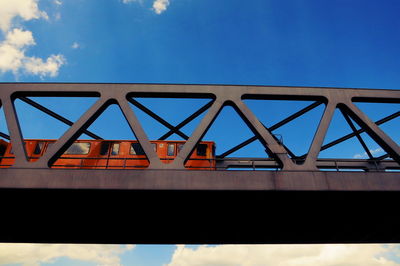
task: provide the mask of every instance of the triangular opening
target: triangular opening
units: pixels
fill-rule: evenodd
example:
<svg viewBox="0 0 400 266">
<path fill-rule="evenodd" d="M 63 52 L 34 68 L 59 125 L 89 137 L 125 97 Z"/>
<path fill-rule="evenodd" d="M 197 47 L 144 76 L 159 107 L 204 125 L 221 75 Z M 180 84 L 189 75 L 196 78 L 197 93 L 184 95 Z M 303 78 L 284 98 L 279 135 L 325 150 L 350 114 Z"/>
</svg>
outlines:
<svg viewBox="0 0 400 266">
<path fill-rule="evenodd" d="M 193 132 L 204 116 L 212 100 L 207 98 L 152 98 L 137 97 L 129 99 L 130 104 L 142 125 L 150 140 L 186 140 Z M 173 127 L 177 126 L 186 120 L 207 105 L 208 107 L 204 108 L 202 112 L 191 119 L 181 127 L 174 133 L 168 126 Z"/>
<path fill-rule="evenodd" d="M 84 137 L 78 137 L 55 162 L 51 168 L 69 168 L 92 169 L 143 169 L 149 167 L 149 161 L 142 147 L 137 140 L 120 108 L 117 104 L 110 104 L 100 115 L 86 130 L 98 132 L 102 139 L 88 139 Z"/>
<path fill-rule="evenodd" d="M 0 168 L 8 168 L 14 164 L 14 160 L 13 158 L 9 158 L 10 156 L 9 152 L 10 148 L 10 139 L 7 124 L 5 118 L 4 112 L 0 101 Z"/>
<path fill-rule="evenodd" d="M 21 96 L 15 99 L 14 104 L 20 127 L 22 136 L 24 140 L 25 144 L 24 148 L 29 162 L 36 162 L 46 151 L 48 143 L 53 143 L 63 135 L 94 103 L 99 98 L 95 97 L 35 97 Z"/>
<path fill-rule="evenodd" d="M 22 97 L 16 99 L 14 103 L 20 125 L 22 136 L 23 134 L 24 139 L 59 139 L 71 126 L 62 121 L 76 122 L 93 104 L 98 99 L 94 97 Z M 53 114 L 58 117 L 58 119 L 51 115 Z"/>
<path fill-rule="evenodd" d="M 250 168 L 254 166 L 250 158 L 258 158 L 262 161 L 264 161 L 268 158 L 268 154 L 266 153 L 265 148 L 258 139 L 255 139 L 248 144 L 240 148 L 236 149 L 234 148 L 254 137 L 253 133 L 233 107 L 225 105 L 203 138 L 204 141 L 213 141 L 216 147 L 215 152 L 217 160 L 217 167 L 228 167 L 228 169 L 243 168 Z M 248 160 L 239 160 L 241 159 L 248 158 Z M 262 164 L 260 161 L 258 165 Z"/>
<path fill-rule="evenodd" d="M 105 110 L 103 112 L 89 127 L 88 130 L 92 132 L 98 132 L 102 139 L 107 140 L 136 140 L 136 138 L 132 131 L 121 110 L 118 105 L 112 104 Z M 84 136 L 80 137 L 81 140 Z"/>
<path fill-rule="evenodd" d="M 256 100 L 248 99 L 243 101 L 250 108 L 260 121 L 262 123 L 271 130 L 274 135 L 278 138 L 289 151 L 297 157 L 308 152 L 309 148 L 311 144 L 322 116 L 325 106 L 317 102 L 311 101 L 272 100 Z"/>
<path fill-rule="evenodd" d="M 354 104 L 363 112 L 374 122 L 390 137 L 397 143 L 400 143 L 400 104 L 396 103 L 375 103 L 355 102 Z M 386 118 L 388 120 L 385 123 Z"/>
</svg>

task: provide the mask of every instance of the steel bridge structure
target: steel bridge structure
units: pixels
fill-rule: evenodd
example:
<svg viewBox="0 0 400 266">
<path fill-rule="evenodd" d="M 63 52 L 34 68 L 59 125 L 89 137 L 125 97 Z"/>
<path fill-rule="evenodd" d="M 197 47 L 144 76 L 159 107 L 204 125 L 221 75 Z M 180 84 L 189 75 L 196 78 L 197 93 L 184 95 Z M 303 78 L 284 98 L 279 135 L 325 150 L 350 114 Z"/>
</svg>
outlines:
<svg viewBox="0 0 400 266">
<path fill-rule="evenodd" d="M 400 116 L 400 110 L 375 122 L 356 106 L 356 102 L 389 103 L 400 103 L 400 90 L 298 87 L 208 85 L 144 84 L 6 83 L 0 83 L 0 102 L 3 109 L 9 134 L 0 131 L 0 136 L 12 142 L 15 162 L 11 167 L 0 169 L 1 202 L 11 202 L 4 208 L 9 220 L 4 223 L 11 229 L 0 234 L 0 241 L 40 242 L 151 243 L 327 243 L 350 242 L 400 242 L 399 220 L 394 215 L 400 193 L 400 147 L 379 126 Z M 150 164 L 145 170 L 81 169 L 51 169 L 54 163 L 80 135 L 85 134 L 95 139 L 101 139 L 100 135 L 87 129 L 112 104 L 118 105 L 137 140 L 142 147 Z M 217 171 L 192 171 L 185 169 L 185 163 L 225 106 L 231 106 L 255 135 L 216 157 Z M 20 125 L 14 102 L 18 99 L 64 123 L 70 127 L 40 159 L 34 162 L 28 160 Z M 321 105 L 325 107 L 307 154 L 297 156 L 279 140 L 274 131 Z M 169 131 L 158 139 L 166 139 L 175 133 L 187 141 L 172 163 L 164 164 L 152 148 L 148 137 L 130 103 L 166 127 Z M 198 99 L 210 99 L 208 103 L 178 124 L 173 125 L 137 101 L 135 97 Z M 263 124 L 243 100 L 288 100 L 311 101 L 310 105 L 269 127 Z M 75 123 L 34 101 L 31 97 L 98 97 L 96 101 Z M 355 137 L 368 154 L 368 159 L 318 159 L 319 152 Z M 353 132 L 324 145 L 324 140 L 336 109 L 340 111 Z M 257 140 L 264 146 L 267 154 L 266 158 L 231 158 L 231 154 Z M 367 133 L 385 152 L 384 156 L 374 157 L 362 138 L 361 133 Z M 180 130 L 203 113 L 203 118 L 190 137 Z M 55 234 L 48 230 L 50 217 L 49 211 L 53 211 L 59 225 Z M 178 224 L 180 219 L 197 228 L 185 232 Z M 70 233 L 63 232 L 64 228 L 73 224 L 81 228 Z M 97 222 L 104 227 L 101 234 L 92 227 Z M 30 210 L 34 212 L 24 224 L 20 222 Z M 228 171 L 232 168 L 242 168 L 248 170 Z M 24 197 L 23 203 L 16 203 L 19 197 Z M 55 209 L 50 206 L 51 202 L 55 203 Z M 116 221 L 112 217 L 124 218 Z"/>
</svg>

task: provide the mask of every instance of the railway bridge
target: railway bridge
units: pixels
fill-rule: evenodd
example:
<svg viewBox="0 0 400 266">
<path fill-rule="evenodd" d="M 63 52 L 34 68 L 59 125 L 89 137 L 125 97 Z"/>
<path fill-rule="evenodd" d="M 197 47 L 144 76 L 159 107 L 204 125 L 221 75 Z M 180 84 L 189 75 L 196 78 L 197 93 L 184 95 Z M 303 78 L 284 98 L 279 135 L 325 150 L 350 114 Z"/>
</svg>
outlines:
<svg viewBox="0 0 400 266">
<path fill-rule="evenodd" d="M 0 166 L 0 192 L 2 203 L 2 227 L 0 242 L 97 243 L 385 243 L 400 242 L 400 223 L 397 213 L 400 191 L 400 148 L 381 126 L 391 122 L 399 130 L 398 118 L 400 114 L 400 90 L 256 86 L 151 84 L 92 84 L 52 83 L 0 83 L 0 103 L 5 116 L 4 127 L 9 132 L 0 132 L 3 141 L 12 144 L 13 164 Z M 118 106 L 137 141 L 143 149 L 148 165 L 145 169 L 113 169 L 109 167 L 54 167 L 55 163 L 81 135 L 85 134 L 95 140 L 102 140 L 101 134 L 91 131 L 90 127 L 111 104 Z M 252 133 L 251 137 L 208 159 L 214 162 L 212 169 L 188 170 L 187 163 L 198 145 L 227 105 L 232 108 Z M 51 145 L 42 156 L 32 160 L 27 150 L 15 104 L 18 100 L 69 126 L 68 130 Z M 305 154 L 296 154 L 276 133 L 278 129 L 319 107 L 323 109 L 310 145 Z M 140 102 L 138 98 L 156 98 L 205 99 L 206 103 L 175 126 Z M 135 110 L 140 110 L 168 129 L 158 140 L 166 140 L 174 134 L 186 141 L 174 158 L 166 163 L 153 148 L 148 135 Z M 308 105 L 269 126 L 247 105 L 246 100 L 308 101 Z M 43 105 L 35 98 L 95 97 L 96 101 L 74 122 Z M 320 158 L 319 154 L 350 139 L 355 139 L 364 150 L 365 158 Z M 324 142 L 335 112 L 339 111 L 352 131 L 328 143 Z M 358 103 L 396 104 L 397 111 L 374 120 L 358 107 Z M 262 144 L 264 156 L 238 158 L 231 155 L 256 141 Z M 383 154 L 377 157 L 366 143 L 365 136 L 371 139 L 380 147 Z M 200 120 L 191 134 L 184 133 L 183 128 L 196 119 Z M 270 112 L 266 104 L 264 113 Z M 219 132 L 225 134 L 229 139 L 229 132 Z"/>
</svg>

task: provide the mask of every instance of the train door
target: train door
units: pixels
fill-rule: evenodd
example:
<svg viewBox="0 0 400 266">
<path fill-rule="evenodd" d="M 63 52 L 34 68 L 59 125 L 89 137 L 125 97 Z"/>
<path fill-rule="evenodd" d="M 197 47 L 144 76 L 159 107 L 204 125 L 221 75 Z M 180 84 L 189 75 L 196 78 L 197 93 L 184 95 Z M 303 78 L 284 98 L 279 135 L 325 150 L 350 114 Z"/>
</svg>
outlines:
<svg viewBox="0 0 400 266">
<path fill-rule="evenodd" d="M 213 143 L 201 142 L 196 147 L 189 159 L 185 165 L 188 168 L 194 170 L 215 170 L 215 163 L 213 153 Z"/>
<path fill-rule="evenodd" d="M 104 169 L 122 169 L 124 166 L 124 158 L 121 158 L 120 153 L 121 143 L 119 142 L 109 141 L 105 141 L 101 143 L 100 152 L 100 158 L 98 161 L 97 168 Z"/>
<path fill-rule="evenodd" d="M 166 142 L 166 154 L 165 159 L 167 159 L 163 162 L 168 163 L 172 163 L 176 156 L 177 152 L 176 146 L 177 148 L 177 143 Z"/>
</svg>

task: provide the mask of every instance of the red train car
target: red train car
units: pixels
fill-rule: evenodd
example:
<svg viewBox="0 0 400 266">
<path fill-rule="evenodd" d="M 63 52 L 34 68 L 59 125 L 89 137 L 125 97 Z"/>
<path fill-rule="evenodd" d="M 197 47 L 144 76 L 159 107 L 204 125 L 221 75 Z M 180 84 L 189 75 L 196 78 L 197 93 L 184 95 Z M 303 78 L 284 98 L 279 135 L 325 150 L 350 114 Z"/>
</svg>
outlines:
<svg viewBox="0 0 400 266">
<path fill-rule="evenodd" d="M 67 168 L 90 169 L 143 169 L 149 166 L 149 162 L 141 146 L 138 141 L 118 140 L 76 140 L 52 166 L 52 168 Z M 215 143 L 210 141 L 204 141 L 199 143 L 186 163 L 184 167 L 194 170 L 215 170 Z M 185 141 L 170 141 L 159 140 L 150 142 L 153 148 L 163 163 L 171 163 L 185 144 Z M 25 145 L 28 158 L 32 162 L 38 160 L 56 140 L 45 140 L 31 139 L 25 141 Z M 0 140 L 0 168 L 6 168 L 13 165 L 15 158 L 10 143 Z"/>
</svg>

